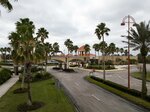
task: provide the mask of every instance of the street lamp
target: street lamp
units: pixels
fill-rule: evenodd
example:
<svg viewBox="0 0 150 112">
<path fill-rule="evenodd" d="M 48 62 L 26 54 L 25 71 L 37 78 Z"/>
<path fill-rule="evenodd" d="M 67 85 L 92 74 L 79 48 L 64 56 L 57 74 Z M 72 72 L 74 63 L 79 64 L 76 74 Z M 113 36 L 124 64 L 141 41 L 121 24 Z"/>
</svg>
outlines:
<svg viewBox="0 0 150 112">
<path fill-rule="evenodd" d="M 128 28 L 128 36 L 129 38 L 130 32 L 129 33 L 130 30 L 130 24 L 134 24 L 133 25 L 135 24 L 135 20 L 132 16 L 128 15 L 129 16 L 125 16 L 122 21 L 121 26 L 124 26 L 127 22 Z M 129 43 L 130 45 L 130 40 L 128 39 L 128 87 L 130 90 L 130 46 Z"/>
</svg>

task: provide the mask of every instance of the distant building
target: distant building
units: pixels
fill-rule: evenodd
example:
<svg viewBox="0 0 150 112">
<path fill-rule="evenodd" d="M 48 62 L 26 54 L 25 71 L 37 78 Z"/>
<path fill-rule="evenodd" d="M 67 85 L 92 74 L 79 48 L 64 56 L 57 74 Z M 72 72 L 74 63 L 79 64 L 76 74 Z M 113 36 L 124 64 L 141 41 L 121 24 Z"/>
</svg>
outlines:
<svg viewBox="0 0 150 112">
<path fill-rule="evenodd" d="M 85 53 L 84 45 L 82 46 L 79 48 L 78 47 L 77 53 L 78 51 L 78 56 L 83 56 L 88 57 L 92 58 L 90 57 L 95 57 L 95 54 L 86 53 L 88 54 Z"/>
</svg>

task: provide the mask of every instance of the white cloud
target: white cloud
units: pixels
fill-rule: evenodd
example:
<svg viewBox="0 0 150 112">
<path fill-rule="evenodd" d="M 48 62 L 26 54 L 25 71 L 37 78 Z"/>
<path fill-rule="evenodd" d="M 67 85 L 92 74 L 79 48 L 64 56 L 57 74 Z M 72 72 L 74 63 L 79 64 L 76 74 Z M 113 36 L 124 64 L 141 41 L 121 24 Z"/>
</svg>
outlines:
<svg viewBox="0 0 150 112">
<path fill-rule="evenodd" d="M 20 0 L 17 2 L 12 2 L 14 9 L 11 13 L 7 13 L 7 12 L 4 8 L 0 7 L 1 13 L 2 13 L 0 19 L 0 47 L 3 46 L 7 46 L 9 42 L 7 38 L 7 37 L 10 32 L 15 30 L 15 24 L 19 19 L 20 18 L 25 18 L 27 17 L 31 19 L 34 23 L 37 29 L 41 27 L 45 27 L 49 32 L 49 39 L 46 40 L 50 42 L 54 42 L 57 41 L 60 45 L 62 50 L 66 49 L 64 45 L 63 46 L 64 42 L 67 38 L 69 38 L 75 42 L 73 43 L 80 46 L 84 44 L 89 44 L 92 46 L 95 42 L 99 42 L 94 32 L 96 25 L 102 22 L 105 22 L 107 26 L 111 29 L 110 36 L 106 37 L 107 38 L 105 40 L 109 43 L 113 42 L 117 44 L 117 46 L 121 47 L 125 47 L 122 43 L 123 38 L 119 37 L 123 34 L 127 34 L 127 26 L 122 27 L 120 24 L 122 20 L 123 17 L 129 14 L 133 16 L 135 18 L 136 22 L 147 21 L 150 19 L 149 10 L 150 4 L 149 6 L 150 2 L 149 0 L 140 1 L 134 0 L 123 0 L 125 1 L 117 0 L 43 0 Z"/>
</svg>

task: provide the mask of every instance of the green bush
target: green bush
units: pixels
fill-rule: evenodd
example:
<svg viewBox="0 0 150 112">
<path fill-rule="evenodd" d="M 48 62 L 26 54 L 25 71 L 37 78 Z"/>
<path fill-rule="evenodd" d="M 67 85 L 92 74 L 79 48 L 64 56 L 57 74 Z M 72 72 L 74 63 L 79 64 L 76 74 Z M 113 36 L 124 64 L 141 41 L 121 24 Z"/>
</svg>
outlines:
<svg viewBox="0 0 150 112">
<path fill-rule="evenodd" d="M 103 66 L 101 65 L 89 65 L 85 68 L 90 69 L 97 69 L 102 70 L 103 68 Z M 105 68 L 106 70 L 115 69 L 114 65 L 105 65 Z"/>
<path fill-rule="evenodd" d="M 135 59 L 130 59 L 130 64 L 137 64 L 138 61 Z"/>
<path fill-rule="evenodd" d="M 10 70 L 6 69 L 2 69 L 0 72 L 0 84 L 2 84 L 10 78 L 11 78 L 12 72 Z"/>
<path fill-rule="evenodd" d="M 74 65 L 70 65 L 70 67 L 76 67 L 80 66 L 76 64 Z"/>
<path fill-rule="evenodd" d="M 43 68 L 39 68 L 39 67 L 34 66 L 31 68 L 31 72 L 37 72 L 43 70 Z"/>
<path fill-rule="evenodd" d="M 40 81 L 41 80 L 45 80 L 53 77 L 52 76 L 50 73 L 46 72 L 43 73 L 37 72 L 35 73 L 31 76 L 31 82 Z M 22 75 L 20 75 L 19 80 L 21 83 L 22 79 Z M 25 82 L 27 82 L 27 77 L 25 77 Z"/>
<path fill-rule="evenodd" d="M 141 92 L 137 90 L 133 89 L 130 89 L 126 87 L 119 84 L 115 83 L 111 81 L 105 80 L 97 77 L 91 76 L 90 75 L 91 78 L 97 81 L 105 84 L 112 87 L 117 89 L 121 91 L 132 95 L 137 97 L 141 97 Z M 150 101 L 150 96 L 147 96 L 146 99 L 148 101 Z"/>
<path fill-rule="evenodd" d="M 49 72 L 45 72 L 43 73 L 36 73 L 33 78 L 32 81 L 47 80 L 46 79 L 52 78 L 52 76 Z"/>
<path fill-rule="evenodd" d="M 63 69 L 63 71 L 71 73 L 72 72 L 76 72 L 72 69 Z"/>
</svg>

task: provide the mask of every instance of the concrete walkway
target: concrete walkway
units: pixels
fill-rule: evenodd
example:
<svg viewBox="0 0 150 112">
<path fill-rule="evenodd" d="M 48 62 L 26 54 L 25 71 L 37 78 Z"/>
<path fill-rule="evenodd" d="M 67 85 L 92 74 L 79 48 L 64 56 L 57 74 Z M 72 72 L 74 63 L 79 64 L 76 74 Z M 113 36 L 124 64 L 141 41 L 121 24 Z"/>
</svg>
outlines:
<svg viewBox="0 0 150 112">
<path fill-rule="evenodd" d="M 19 76 L 12 76 L 12 78 L 11 78 L 3 84 L 1 85 L 0 86 L 0 99 L 13 85 L 19 80 Z"/>
</svg>

